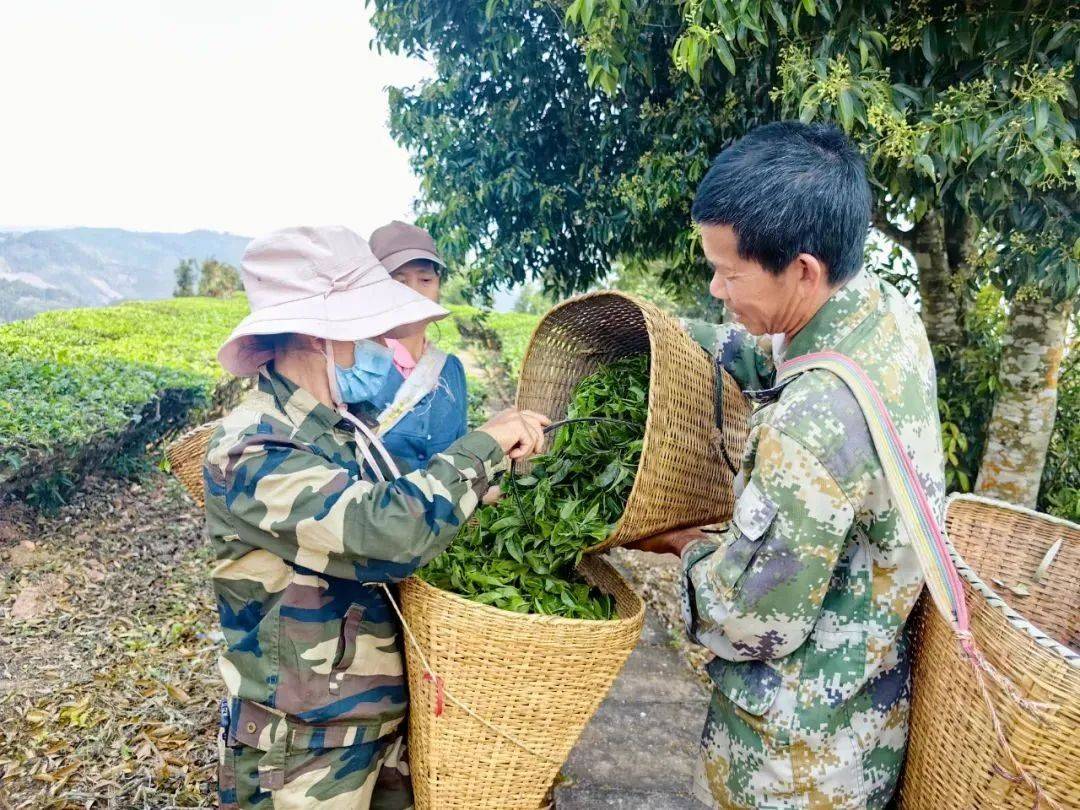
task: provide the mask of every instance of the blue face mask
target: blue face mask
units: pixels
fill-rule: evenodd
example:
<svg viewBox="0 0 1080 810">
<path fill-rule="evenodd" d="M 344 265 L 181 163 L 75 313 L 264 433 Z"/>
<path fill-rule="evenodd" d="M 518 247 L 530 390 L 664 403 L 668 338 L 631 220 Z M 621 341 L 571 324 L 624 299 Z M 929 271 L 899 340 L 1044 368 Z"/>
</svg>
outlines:
<svg viewBox="0 0 1080 810">
<path fill-rule="evenodd" d="M 344 402 L 348 404 L 368 402 L 381 390 L 389 374 L 393 359 L 393 352 L 390 348 L 370 340 L 359 340 L 355 342 L 353 367 L 343 368 L 335 364 L 337 384 Z"/>
</svg>

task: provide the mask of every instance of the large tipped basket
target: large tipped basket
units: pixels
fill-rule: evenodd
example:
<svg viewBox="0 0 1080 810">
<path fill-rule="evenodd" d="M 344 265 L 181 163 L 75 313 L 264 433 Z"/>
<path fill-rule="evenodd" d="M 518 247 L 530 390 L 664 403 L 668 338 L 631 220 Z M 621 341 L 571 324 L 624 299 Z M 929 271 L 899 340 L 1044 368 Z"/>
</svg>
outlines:
<svg viewBox="0 0 1080 810">
<path fill-rule="evenodd" d="M 749 404 L 736 383 L 683 331 L 677 321 L 651 304 L 620 292 L 596 292 L 572 298 L 549 311 L 538 325 L 527 348 L 520 375 L 517 399 L 518 407 L 543 412 L 555 420 L 564 418 L 575 385 L 599 366 L 629 355 L 650 354 L 650 380 L 647 423 L 641 460 L 623 516 L 607 539 L 589 550 L 596 551 L 632 542 L 673 528 L 704 525 L 730 519 L 734 504 L 732 481 L 747 437 Z"/>
<path fill-rule="evenodd" d="M 540 807 L 561 766 L 639 638 L 645 605 L 611 566 L 602 559 L 585 558 L 579 570 L 595 586 L 614 597 L 619 618 L 610 621 L 582 620 L 510 612 L 475 603 L 412 578 L 401 583 L 402 610 L 412 636 L 406 645 L 410 693 L 409 746 L 413 789 L 418 810 L 535 810 Z"/>
<path fill-rule="evenodd" d="M 915 619 L 917 639 L 910 737 L 901 794 L 903 810 L 1068 808 L 1080 807 L 1080 619 L 1080 526 L 1007 504 L 971 496 L 954 496 L 948 505 L 947 532 L 963 563 L 957 566 L 963 580 L 974 640 L 991 665 L 1014 685 L 1023 698 L 1046 705 L 1038 717 L 994 686 L 989 693 L 1014 762 L 999 743 L 984 697 L 954 641 L 953 631 L 924 596 Z M 1017 765 L 1033 780 L 1025 780 L 1018 771 Z"/>
</svg>

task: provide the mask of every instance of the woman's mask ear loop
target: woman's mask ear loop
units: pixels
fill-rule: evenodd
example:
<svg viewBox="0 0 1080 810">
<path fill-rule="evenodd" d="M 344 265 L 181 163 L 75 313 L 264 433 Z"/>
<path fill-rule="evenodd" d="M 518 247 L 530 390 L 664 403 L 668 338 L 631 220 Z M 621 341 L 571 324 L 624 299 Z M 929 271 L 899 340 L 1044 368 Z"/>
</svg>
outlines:
<svg viewBox="0 0 1080 810">
<path fill-rule="evenodd" d="M 335 408 L 342 417 L 354 425 L 354 436 L 365 461 L 380 481 L 386 481 L 381 469 L 370 452 L 369 443 L 374 445 L 386 464 L 388 469 L 394 478 L 401 477 L 401 473 L 392 457 L 374 433 L 361 421 L 348 412 L 347 406 L 343 402 L 336 378 L 336 368 L 330 339 L 324 339 L 324 354 L 326 358 L 329 390 Z"/>
</svg>

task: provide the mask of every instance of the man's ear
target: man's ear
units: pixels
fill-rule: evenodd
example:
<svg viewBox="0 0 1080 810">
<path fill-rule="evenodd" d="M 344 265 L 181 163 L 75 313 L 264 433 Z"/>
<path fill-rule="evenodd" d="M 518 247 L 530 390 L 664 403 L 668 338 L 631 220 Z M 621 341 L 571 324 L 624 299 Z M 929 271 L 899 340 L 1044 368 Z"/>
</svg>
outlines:
<svg viewBox="0 0 1080 810">
<path fill-rule="evenodd" d="M 799 253 L 793 261 L 796 266 L 799 282 L 810 290 L 821 290 L 829 287 L 828 276 L 828 268 L 817 257 L 807 253 Z"/>
</svg>

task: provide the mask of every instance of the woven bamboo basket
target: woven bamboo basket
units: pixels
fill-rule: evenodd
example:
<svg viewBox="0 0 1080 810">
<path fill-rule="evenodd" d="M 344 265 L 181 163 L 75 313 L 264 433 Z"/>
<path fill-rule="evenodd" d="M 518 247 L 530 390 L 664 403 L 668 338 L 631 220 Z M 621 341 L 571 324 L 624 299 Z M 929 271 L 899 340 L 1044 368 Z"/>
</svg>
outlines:
<svg viewBox="0 0 1080 810">
<path fill-rule="evenodd" d="M 733 472 L 728 463 L 739 465 L 748 430 L 749 403 L 733 379 L 715 363 L 681 328 L 676 320 L 651 304 L 620 292 L 596 292 L 572 298 L 549 311 L 535 330 L 524 357 L 517 395 L 517 407 L 538 411 L 556 420 L 564 418 L 575 385 L 603 364 L 634 354 L 650 353 L 650 381 L 647 424 L 640 464 L 625 510 L 612 535 L 589 550 L 603 550 L 675 528 L 705 525 L 730 519 L 734 505 Z"/>
<path fill-rule="evenodd" d="M 960 657 L 954 634 L 924 594 L 916 615 L 916 653 L 910 737 L 900 800 L 902 810 L 1001 809 L 1043 807 L 1080 808 L 1080 653 L 1080 526 L 996 501 L 970 496 L 953 496 L 947 511 L 947 532 L 959 558 L 958 570 L 964 583 L 974 640 L 991 664 L 1017 687 L 1025 698 L 1049 705 L 1040 722 L 991 684 L 993 702 L 1005 736 L 1019 765 L 1036 779 L 1047 800 L 1037 804 L 1034 790 L 1017 778 L 996 737 L 986 705 L 968 664 Z M 1034 575 L 1059 539 L 1062 544 L 1038 582 Z M 1026 596 L 1015 595 L 1011 589 L 1023 584 L 1031 593 Z"/>
<path fill-rule="evenodd" d="M 197 505 L 201 508 L 205 505 L 205 495 L 203 475 L 203 466 L 210 437 L 221 421 L 215 420 L 197 426 L 187 431 L 171 442 L 166 448 L 166 456 L 169 462 L 171 471 L 180 481 Z"/>
<path fill-rule="evenodd" d="M 438 689 L 425 676 L 424 666 L 412 643 L 406 643 L 410 695 L 409 754 L 417 810 L 533 810 L 540 807 L 560 768 L 639 638 L 644 618 L 644 604 L 606 560 L 593 557 L 583 560 L 580 570 L 591 583 L 615 598 L 618 618 L 610 621 L 580 620 L 510 612 L 472 602 L 411 577 L 400 585 L 403 615 L 432 671 L 443 679 L 447 695 L 443 715 L 435 716 Z M 451 696 L 475 713 L 475 717 L 459 706 Z"/>
</svg>

